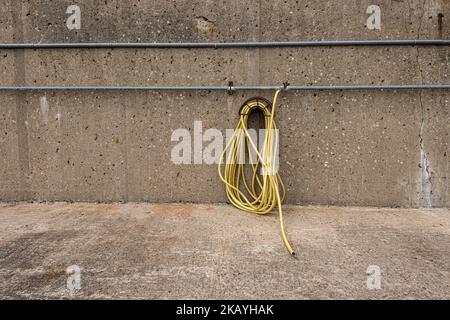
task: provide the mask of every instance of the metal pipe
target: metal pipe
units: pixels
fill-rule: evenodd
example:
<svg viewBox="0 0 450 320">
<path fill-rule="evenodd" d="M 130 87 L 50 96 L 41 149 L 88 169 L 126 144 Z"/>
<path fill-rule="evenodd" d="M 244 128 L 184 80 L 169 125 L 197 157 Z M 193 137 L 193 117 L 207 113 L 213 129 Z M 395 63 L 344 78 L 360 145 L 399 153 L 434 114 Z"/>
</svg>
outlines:
<svg viewBox="0 0 450 320">
<path fill-rule="evenodd" d="M 275 42 L 271 41 L 265 42 L 222 42 L 176 43 L 8 43 L 0 44 L 0 49 L 49 49 L 53 48 L 58 49 L 85 48 L 243 48 L 280 47 L 310 47 L 333 46 L 418 46 L 450 46 L 450 40 L 429 40 L 412 39 L 408 40 L 334 40 L 312 41 L 287 41 Z"/>
<path fill-rule="evenodd" d="M 286 90 L 312 91 L 349 90 L 420 90 L 424 89 L 428 90 L 433 89 L 450 89 L 450 84 L 408 84 L 406 85 L 359 85 L 353 86 L 349 85 L 331 86 L 288 86 Z"/>
<path fill-rule="evenodd" d="M 176 91 L 230 91 L 275 90 L 279 89 L 289 91 L 332 91 L 351 90 L 355 91 L 360 90 L 413 90 L 450 89 L 450 84 L 410 84 L 406 85 L 340 85 L 336 86 L 332 85 L 328 86 L 245 86 L 0 86 L 0 91 Z"/>
</svg>

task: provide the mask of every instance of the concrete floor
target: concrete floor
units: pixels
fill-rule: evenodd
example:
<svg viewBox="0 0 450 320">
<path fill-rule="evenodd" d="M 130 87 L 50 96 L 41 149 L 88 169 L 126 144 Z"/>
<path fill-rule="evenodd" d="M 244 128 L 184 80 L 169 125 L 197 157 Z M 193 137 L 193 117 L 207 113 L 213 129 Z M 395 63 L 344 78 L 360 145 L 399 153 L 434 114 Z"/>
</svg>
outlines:
<svg viewBox="0 0 450 320">
<path fill-rule="evenodd" d="M 241 212 L 228 205 L 152 204 L 102 204 L 70 203 L 39 204 L 22 203 L 18 204 L 0 204 L 0 298 L 71 298 L 67 285 L 66 267 L 77 264 L 81 269 L 81 290 L 72 291 L 72 297 L 81 298 L 252 298 L 287 298 L 450 298 L 450 215 L 448 209 L 401 209 L 314 207 L 286 207 L 285 217 L 288 235 L 297 251 L 295 259 L 287 254 L 280 239 L 276 214 L 261 216 Z M 367 269 L 370 264 L 381 268 L 381 290 L 369 290 L 367 286 Z"/>
</svg>

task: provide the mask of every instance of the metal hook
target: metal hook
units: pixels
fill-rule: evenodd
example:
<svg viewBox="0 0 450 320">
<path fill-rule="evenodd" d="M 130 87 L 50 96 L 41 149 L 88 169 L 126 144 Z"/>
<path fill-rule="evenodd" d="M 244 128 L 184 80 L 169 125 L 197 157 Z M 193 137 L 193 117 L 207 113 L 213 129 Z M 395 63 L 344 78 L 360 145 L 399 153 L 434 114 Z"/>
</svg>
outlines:
<svg viewBox="0 0 450 320">
<path fill-rule="evenodd" d="M 229 86 L 228 90 L 228 94 L 231 95 L 232 95 L 234 90 L 233 87 L 234 83 L 233 85 L 233 81 L 229 81 L 228 84 L 228 88 Z"/>
</svg>

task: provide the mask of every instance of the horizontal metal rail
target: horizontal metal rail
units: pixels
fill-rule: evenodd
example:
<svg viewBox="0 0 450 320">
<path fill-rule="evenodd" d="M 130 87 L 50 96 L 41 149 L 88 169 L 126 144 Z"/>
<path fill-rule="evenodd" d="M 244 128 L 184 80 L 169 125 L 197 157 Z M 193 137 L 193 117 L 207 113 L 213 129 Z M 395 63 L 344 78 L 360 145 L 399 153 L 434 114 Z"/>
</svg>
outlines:
<svg viewBox="0 0 450 320">
<path fill-rule="evenodd" d="M 351 90 L 355 91 L 362 90 L 425 90 L 450 89 L 450 84 L 410 84 L 406 85 L 340 85 L 318 86 L 314 85 L 308 86 L 236 86 L 0 86 L 0 91 L 227 91 L 231 92 L 236 91 L 267 90 L 305 91 L 330 91 Z"/>
<path fill-rule="evenodd" d="M 274 47 L 311 47 L 334 46 L 450 46 L 450 40 L 416 40 L 413 39 L 409 40 L 334 40 L 312 41 L 292 41 L 238 42 L 217 42 L 165 43 L 4 43 L 0 44 L 0 49 L 45 49 L 98 48 L 189 48 L 251 48 Z"/>
</svg>

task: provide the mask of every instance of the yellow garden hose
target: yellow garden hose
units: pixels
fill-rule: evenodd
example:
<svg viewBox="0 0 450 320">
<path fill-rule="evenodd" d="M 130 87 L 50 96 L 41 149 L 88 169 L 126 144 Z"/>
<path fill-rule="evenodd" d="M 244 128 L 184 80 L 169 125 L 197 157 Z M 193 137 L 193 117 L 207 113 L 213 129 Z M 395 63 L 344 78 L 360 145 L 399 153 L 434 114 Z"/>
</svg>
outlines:
<svg viewBox="0 0 450 320">
<path fill-rule="evenodd" d="M 220 157 L 218 168 L 219 175 L 225 186 L 228 199 L 234 206 L 242 210 L 259 214 L 266 214 L 270 212 L 277 206 L 279 214 L 279 221 L 283 242 L 290 254 L 294 255 L 295 253 L 287 239 L 284 228 L 282 207 L 281 205 L 285 195 L 285 188 L 281 178 L 277 171 L 277 164 L 274 155 L 278 148 L 277 126 L 274 120 L 276 105 L 280 90 L 276 90 L 270 110 L 270 102 L 261 98 L 253 98 L 244 103 L 240 111 L 240 116 L 238 124 Z M 258 109 L 264 114 L 265 130 L 264 140 L 259 150 L 248 131 L 248 119 L 252 111 Z M 247 156 L 250 161 L 252 154 L 257 156 L 255 163 L 250 163 L 252 171 L 251 184 L 247 182 L 244 163 Z M 259 169 L 262 177 L 259 175 Z"/>
</svg>

